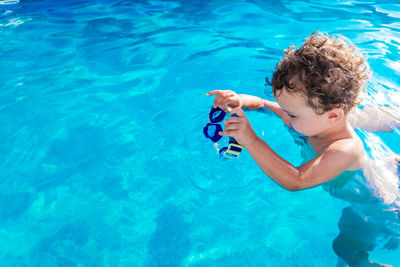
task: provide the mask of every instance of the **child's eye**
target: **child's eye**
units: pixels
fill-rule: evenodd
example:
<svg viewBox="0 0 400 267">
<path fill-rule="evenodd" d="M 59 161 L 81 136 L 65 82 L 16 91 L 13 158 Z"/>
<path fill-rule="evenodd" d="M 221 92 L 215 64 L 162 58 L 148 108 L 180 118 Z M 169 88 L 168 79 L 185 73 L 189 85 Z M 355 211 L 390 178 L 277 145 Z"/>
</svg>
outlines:
<svg viewBox="0 0 400 267">
<path fill-rule="evenodd" d="M 295 115 L 287 114 L 292 118 L 296 118 L 296 116 Z"/>
</svg>

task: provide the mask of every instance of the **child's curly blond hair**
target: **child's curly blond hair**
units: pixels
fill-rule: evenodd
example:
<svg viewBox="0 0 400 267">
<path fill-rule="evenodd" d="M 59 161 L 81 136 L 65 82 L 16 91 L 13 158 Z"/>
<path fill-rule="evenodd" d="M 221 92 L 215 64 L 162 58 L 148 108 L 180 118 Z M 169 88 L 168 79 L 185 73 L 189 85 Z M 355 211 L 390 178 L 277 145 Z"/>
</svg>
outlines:
<svg viewBox="0 0 400 267">
<path fill-rule="evenodd" d="M 292 45 L 289 49 L 285 50 L 285 57 L 278 63 L 271 82 L 266 77 L 266 82 L 272 86 L 274 96 L 278 95 L 284 87 L 288 92 L 295 93 L 299 93 L 306 97 L 309 105 L 314 109 L 317 114 L 321 114 L 334 108 L 342 108 L 346 114 L 354 107 L 358 105 L 360 100 L 359 96 L 370 76 L 370 68 L 363 56 L 354 45 L 348 43 L 345 38 L 337 38 L 317 32 L 314 32 L 311 36 L 306 39 L 304 43 L 299 49 L 295 50 Z"/>
</svg>

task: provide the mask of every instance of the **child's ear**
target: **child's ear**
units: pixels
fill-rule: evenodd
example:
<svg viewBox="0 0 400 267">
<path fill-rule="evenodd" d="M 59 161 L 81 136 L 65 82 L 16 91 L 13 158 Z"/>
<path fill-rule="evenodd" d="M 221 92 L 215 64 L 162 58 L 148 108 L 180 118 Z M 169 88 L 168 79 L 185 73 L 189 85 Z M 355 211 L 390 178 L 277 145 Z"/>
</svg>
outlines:
<svg viewBox="0 0 400 267">
<path fill-rule="evenodd" d="M 339 108 L 334 108 L 328 112 L 328 119 L 329 119 L 331 123 L 336 123 L 336 122 L 341 120 L 344 116 L 344 112 L 343 109 Z"/>
</svg>

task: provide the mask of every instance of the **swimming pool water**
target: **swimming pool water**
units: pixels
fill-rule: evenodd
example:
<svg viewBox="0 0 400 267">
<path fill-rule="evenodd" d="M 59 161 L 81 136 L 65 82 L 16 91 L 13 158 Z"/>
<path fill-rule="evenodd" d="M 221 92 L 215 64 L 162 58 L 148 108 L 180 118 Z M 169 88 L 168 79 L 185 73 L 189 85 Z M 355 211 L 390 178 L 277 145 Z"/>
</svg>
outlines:
<svg viewBox="0 0 400 267">
<path fill-rule="evenodd" d="M 264 77 L 271 74 L 284 49 L 293 44 L 298 44 L 315 30 L 345 35 L 366 54 L 374 74 L 369 87 L 374 103 L 399 105 L 400 99 L 395 98 L 400 82 L 400 6 L 394 1 L 263 1 L 259 0 L 175 1 L 78 1 L 0 0 L 0 83 L 0 99 L 0 266 L 336 266 L 336 257 L 331 247 L 332 241 L 338 233 L 337 223 L 345 203 L 329 196 L 321 187 L 294 193 L 283 190 L 261 172 L 245 150 L 237 161 L 219 161 L 212 144 L 201 134 L 212 102 L 204 93 L 214 89 L 228 89 L 269 98 L 265 93 Z M 301 163 L 299 149 L 278 119 L 259 112 L 248 112 L 248 116 L 256 132 L 278 153 L 294 164 Z M 371 260 L 400 265 L 399 251 L 378 250 L 371 253 Z M 379 134 L 394 152 L 400 153 L 398 134 Z"/>
</svg>

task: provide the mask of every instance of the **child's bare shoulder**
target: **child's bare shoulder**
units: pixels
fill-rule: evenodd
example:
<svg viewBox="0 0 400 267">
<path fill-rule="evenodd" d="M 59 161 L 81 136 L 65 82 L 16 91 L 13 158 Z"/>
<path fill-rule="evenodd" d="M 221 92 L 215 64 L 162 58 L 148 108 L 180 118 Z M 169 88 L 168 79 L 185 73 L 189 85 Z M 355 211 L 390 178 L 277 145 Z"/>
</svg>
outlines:
<svg viewBox="0 0 400 267">
<path fill-rule="evenodd" d="M 364 162 L 365 156 L 365 152 L 363 144 L 360 138 L 356 134 L 349 138 L 339 139 L 331 143 L 327 148 L 324 153 L 336 153 L 341 160 L 350 162 L 348 170 L 353 170 L 360 169 Z"/>
</svg>

